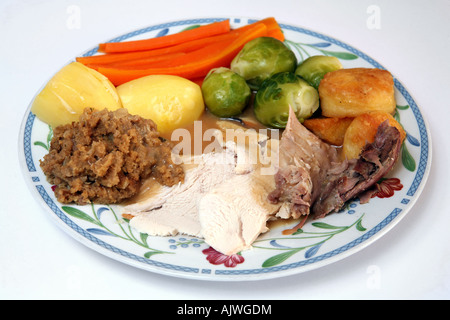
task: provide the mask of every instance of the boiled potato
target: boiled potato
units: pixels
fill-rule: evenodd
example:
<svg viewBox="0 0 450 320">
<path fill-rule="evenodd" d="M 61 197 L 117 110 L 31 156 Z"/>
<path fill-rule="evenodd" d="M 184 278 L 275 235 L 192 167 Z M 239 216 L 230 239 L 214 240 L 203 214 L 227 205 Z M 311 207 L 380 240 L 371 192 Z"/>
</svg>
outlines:
<svg viewBox="0 0 450 320">
<path fill-rule="evenodd" d="M 336 146 L 341 146 L 343 143 L 345 134 L 347 129 L 352 122 L 354 118 L 347 117 L 345 118 L 315 118 L 307 119 L 302 124 L 317 136 L 326 142 Z"/>
<path fill-rule="evenodd" d="M 382 112 L 378 111 L 364 114 L 355 117 L 347 129 L 344 137 L 343 146 L 343 154 L 348 159 L 358 158 L 363 148 L 367 143 L 371 143 L 373 142 L 379 125 L 383 122 L 387 120 L 391 126 L 396 127 L 399 131 L 403 142 L 406 136 L 406 133 L 401 125 L 396 121 L 392 115 L 386 112 Z"/>
<path fill-rule="evenodd" d="M 181 77 L 170 75 L 151 75 L 136 79 L 118 86 L 117 91 L 121 99 L 123 106 L 128 109 L 129 113 L 153 120 L 157 126 L 157 130 L 161 133 L 167 133 L 179 128 L 184 127 L 192 123 L 200 117 L 205 108 L 200 86 L 191 81 Z"/>
<path fill-rule="evenodd" d="M 394 95 L 394 84 L 392 75 L 385 70 L 370 68 L 351 68 L 349 69 L 342 69 L 326 73 L 319 86 L 319 94 L 321 105 L 322 115 L 328 117 L 355 117 L 359 115 L 373 111 L 381 111 L 389 113 L 393 113 L 396 107 L 396 103 Z"/>
<path fill-rule="evenodd" d="M 89 107 L 100 110 L 105 108 L 112 111 L 122 107 L 120 99 L 114 86 L 106 77 L 94 70 L 85 66 L 78 62 L 72 62 L 64 67 L 57 73 L 53 77 L 36 97 L 32 104 L 31 110 L 39 119 L 53 127 L 78 121 L 80 116 L 85 108 Z"/>
</svg>

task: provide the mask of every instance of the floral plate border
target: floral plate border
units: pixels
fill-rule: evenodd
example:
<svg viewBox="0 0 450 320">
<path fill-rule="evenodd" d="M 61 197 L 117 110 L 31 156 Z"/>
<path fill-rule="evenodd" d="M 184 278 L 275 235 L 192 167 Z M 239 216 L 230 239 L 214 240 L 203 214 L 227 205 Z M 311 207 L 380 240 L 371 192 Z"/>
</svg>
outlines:
<svg viewBox="0 0 450 320">
<path fill-rule="evenodd" d="M 377 185 L 378 190 L 369 204 L 363 205 L 353 200 L 342 212 L 331 215 L 319 221 L 307 222 L 302 229 L 295 228 L 296 222 L 287 225 L 275 226 L 255 242 L 254 249 L 231 256 L 223 256 L 208 246 L 200 239 L 185 236 L 167 237 L 152 237 L 134 232 L 120 215 L 120 207 L 108 206 L 61 206 L 53 196 L 52 189 L 39 167 L 39 160 L 47 151 L 52 134 L 51 130 L 31 113 L 29 107 L 24 116 L 19 139 L 19 157 L 25 178 L 35 199 L 49 212 L 56 223 L 77 240 L 100 253 L 127 264 L 149 271 L 171 276 L 204 280 L 228 281 L 257 280 L 268 279 L 300 273 L 333 263 L 361 250 L 393 228 L 405 215 L 417 200 L 427 179 L 431 164 L 431 139 L 424 118 L 410 94 L 398 80 L 394 78 L 398 106 L 396 116 L 407 131 L 407 138 L 402 148 L 402 160 L 390 177 Z M 367 66 L 384 69 L 379 63 L 360 51 L 334 38 L 303 28 L 286 24 L 280 24 L 286 36 L 286 44 L 295 51 L 300 60 L 315 54 L 333 55 L 342 60 L 345 67 Z M 155 37 L 177 32 L 198 25 L 219 21 L 226 18 L 209 18 L 177 21 L 153 26 L 125 34 L 109 41 L 121 41 L 132 38 Z M 232 26 L 236 27 L 257 21 L 249 18 L 229 18 Z M 98 51 L 96 47 L 82 54 L 86 56 L 93 55 Z"/>
</svg>

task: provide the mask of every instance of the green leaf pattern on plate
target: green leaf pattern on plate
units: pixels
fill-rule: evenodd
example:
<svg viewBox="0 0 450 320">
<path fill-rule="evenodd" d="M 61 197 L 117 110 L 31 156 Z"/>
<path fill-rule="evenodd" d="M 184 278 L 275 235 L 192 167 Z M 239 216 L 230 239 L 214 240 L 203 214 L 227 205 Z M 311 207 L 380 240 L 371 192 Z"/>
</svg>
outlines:
<svg viewBox="0 0 450 320">
<path fill-rule="evenodd" d="M 130 226 L 127 219 L 119 218 L 114 210 L 109 206 L 104 207 L 102 206 L 97 211 L 92 203 L 91 206 L 91 210 L 92 214 L 89 214 L 78 208 L 71 206 L 62 206 L 62 210 L 74 218 L 80 219 L 96 225 L 102 229 L 103 233 L 98 232 L 92 232 L 98 235 L 101 234 L 106 235 L 106 234 L 130 241 L 149 250 L 144 253 L 144 257 L 149 258 L 153 255 L 167 253 L 172 254 L 172 252 L 167 252 L 152 248 L 148 245 L 148 235 L 140 232 L 137 238 L 135 232 Z M 117 224 L 120 228 L 121 234 L 113 231 L 100 221 L 100 212 L 108 211 L 112 213 Z M 126 223 L 126 227 L 124 229 L 124 222 Z M 88 231 L 93 231 L 90 229 L 85 229 Z M 84 206 L 83 208 L 88 208 L 88 206 Z"/>
<path fill-rule="evenodd" d="M 354 54 L 349 52 L 335 51 L 331 51 L 323 49 L 324 48 L 331 46 L 331 44 L 326 42 L 320 43 L 310 44 L 291 41 L 286 39 L 284 43 L 292 50 L 298 54 L 300 61 L 304 61 L 307 58 L 318 53 L 323 55 L 336 57 L 340 59 L 347 60 L 353 60 L 358 59 L 358 56 Z"/>
<path fill-rule="evenodd" d="M 344 232 L 355 226 L 357 230 L 362 232 L 366 230 L 362 224 L 363 214 L 353 223 L 347 226 L 338 226 L 320 222 L 314 222 L 310 225 L 319 230 L 313 232 L 309 231 L 299 230 L 291 236 L 286 236 L 274 238 L 255 240 L 253 247 L 254 248 L 285 251 L 266 259 L 261 266 L 265 268 L 275 266 L 283 262 L 298 252 L 305 250 L 305 258 L 310 258 L 315 255 L 323 244 L 339 234 Z M 280 245 L 278 241 L 287 240 L 285 239 L 294 240 L 300 245 L 297 247 L 288 247 Z M 270 246 L 266 246 L 258 245 L 265 242 L 269 242 Z M 310 242 L 313 239 L 317 239 L 317 241 Z"/>
<path fill-rule="evenodd" d="M 43 147 L 45 150 L 49 151 L 50 149 L 50 143 L 53 136 L 53 130 L 51 126 L 50 125 L 48 126 L 49 130 L 49 134 L 48 132 L 46 142 L 39 141 L 35 141 L 34 144 L 34 145 Z"/>
<path fill-rule="evenodd" d="M 415 171 L 416 167 L 416 163 L 414 159 L 410 153 L 406 144 L 406 142 L 408 142 L 412 145 L 418 147 L 416 146 L 420 146 L 420 144 L 416 138 L 412 136 L 407 132 L 406 131 L 406 135 L 407 135 L 405 140 L 402 144 L 401 151 L 401 158 L 403 166 L 408 170 L 412 172 Z M 394 118 L 401 124 L 400 114 L 399 110 L 407 110 L 409 107 L 409 105 L 401 106 L 397 106 L 394 114 Z"/>
</svg>

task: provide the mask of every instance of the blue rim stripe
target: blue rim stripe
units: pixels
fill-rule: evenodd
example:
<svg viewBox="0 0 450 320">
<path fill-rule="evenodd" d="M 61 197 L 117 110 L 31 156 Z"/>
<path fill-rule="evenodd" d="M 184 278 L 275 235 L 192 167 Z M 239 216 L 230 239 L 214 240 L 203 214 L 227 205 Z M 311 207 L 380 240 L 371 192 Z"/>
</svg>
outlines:
<svg viewBox="0 0 450 320">
<path fill-rule="evenodd" d="M 34 164 L 31 148 L 31 135 L 33 124 L 35 119 L 35 115 L 34 114 L 30 112 L 28 115 L 24 130 L 24 151 L 26 162 L 29 172 L 36 172 L 36 168 Z"/>
</svg>

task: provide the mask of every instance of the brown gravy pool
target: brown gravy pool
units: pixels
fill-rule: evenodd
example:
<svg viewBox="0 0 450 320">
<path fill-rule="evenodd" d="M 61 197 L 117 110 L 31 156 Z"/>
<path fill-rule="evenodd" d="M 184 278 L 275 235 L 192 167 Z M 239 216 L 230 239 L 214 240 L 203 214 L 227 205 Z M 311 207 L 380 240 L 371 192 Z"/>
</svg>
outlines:
<svg viewBox="0 0 450 320">
<path fill-rule="evenodd" d="M 259 130 L 260 129 L 268 129 L 259 123 L 254 116 L 252 108 L 248 107 L 238 118 L 232 119 L 225 119 L 219 118 L 210 113 L 207 109 L 197 121 L 197 127 L 201 122 L 201 132 L 195 132 L 196 124 L 194 123 L 180 129 L 186 129 L 191 138 L 191 155 L 195 155 L 203 153 L 206 147 L 214 141 L 203 140 L 203 134 L 210 129 L 217 129 L 221 130 L 225 126 L 231 128 L 242 128 Z M 143 181 L 138 194 L 125 201 L 123 204 L 126 205 L 132 204 L 143 201 L 157 195 L 162 187 L 154 178 L 150 178 Z M 179 140 L 173 140 L 173 132 L 160 135 L 163 138 L 172 142 L 174 146 L 182 142 L 183 137 Z M 196 150 L 195 144 L 201 143 L 201 150 Z"/>
<path fill-rule="evenodd" d="M 253 109 L 249 106 L 242 114 L 235 118 L 219 118 L 210 113 L 207 109 L 205 111 L 197 121 L 183 128 L 189 132 L 191 139 L 191 145 L 192 155 L 202 153 L 205 149 L 213 141 L 203 139 L 203 134 L 210 129 L 221 129 L 225 126 L 230 129 L 234 128 L 240 128 L 260 130 L 261 129 L 266 129 L 268 128 L 264 126 L 257 121 L 253 113 Z M 168 132 L 170 133 L 163 134 L 162 137 L 173 142 L 175 144 L 182 142 L 174 139 L 174 132 Z M 202 144 L 201 151 L 195 153 L 195 143 L 200 139 Z M 199 132 L 195 132 L 196 126 L 201 122 L 201 133 Z M 269 134 L 272 130 L 268 129 Z M 200 137 L 198 137 L 199 133 L 200 133 Z"/>
</svg>

